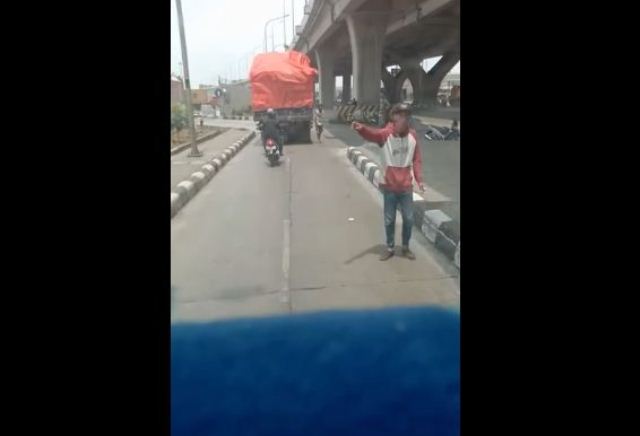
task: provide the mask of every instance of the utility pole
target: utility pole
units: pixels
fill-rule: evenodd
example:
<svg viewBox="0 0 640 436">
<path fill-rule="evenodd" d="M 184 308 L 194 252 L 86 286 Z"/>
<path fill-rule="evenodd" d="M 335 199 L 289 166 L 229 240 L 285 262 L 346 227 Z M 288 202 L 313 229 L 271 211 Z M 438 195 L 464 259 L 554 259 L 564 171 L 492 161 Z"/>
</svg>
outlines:
<svg viewBox="0 0 640 436">
<path fill-rule="evenodd" d="M 268 52 L 267 35 L 267 27 L 271 22 L 283 19 L 289 16 L 288 14 L 280 17 L 276 17 L 269 20 L 265 23 L 264 30 L 264 42 L 263 40 L 264 46 L 264 52 Z M 273 38 L 273 33 L 272 36 Z"/>
<path fill-rule="evenodd" d="M 286 39 L 286 21 L 287 20 L 283 19 L 283 39 L 284 51 L 286 51 L 287 40 Z M 283 0 L 283 17 L 286 16 L 286 10 L 285 6 L 286 4 L 286 0 Z"/>
<path fill-rule="evenodd" d="M 188 65 L 186 43 L 182 13 L 181 0 L 176 0 L 176 4 L 177 10 L 180 35 L 184 74 L 184 82 L 186 94 L 187 110 L 188 121 L 191 132 L 191 136 L 192 142 L 190 151 L 187 157 L 201 157 L 202 154 L 197 147 L 195 125 L 194 123 L 193 114 L 191 90 Z"/>
<path fill-rule="evenodd" d="M 292 25 L 292 41 L 294 40 L 296 36 L 295 31 L 295 15 L 294 0 L 291 1 L 291 5 Z"/>
</svg>

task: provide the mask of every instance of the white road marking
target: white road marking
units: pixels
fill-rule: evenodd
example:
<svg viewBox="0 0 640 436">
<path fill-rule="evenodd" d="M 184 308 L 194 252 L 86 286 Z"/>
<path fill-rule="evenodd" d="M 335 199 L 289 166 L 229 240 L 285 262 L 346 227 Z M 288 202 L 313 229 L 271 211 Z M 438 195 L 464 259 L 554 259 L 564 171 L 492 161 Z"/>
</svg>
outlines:
<svg viewBox="0 0 640 436">
<path fill-rule="evenodd" d="M 285 169 L 288 179 L 288 190 L 289 196 L 287 208 L 287 214 L 288 218 L 283 220 L 283 249 L 282 260 L 283 282 L 281 293 L 281 302 L 288 304 L 291 310 L 290 291 L 290 250 L 291 204 L 291 162 L 289 157 L 286 157 L 285 162 Z"/>
<path fill-rule="evenodd" d="M 288 304 L 290 296 L 289 281 L 290 257 L 290 220 L 286 219 L 283 222 L 283 251 L 282 262 L 283 280 L 283 284 L 281 292 L 281 301 Z"/>
</svg>

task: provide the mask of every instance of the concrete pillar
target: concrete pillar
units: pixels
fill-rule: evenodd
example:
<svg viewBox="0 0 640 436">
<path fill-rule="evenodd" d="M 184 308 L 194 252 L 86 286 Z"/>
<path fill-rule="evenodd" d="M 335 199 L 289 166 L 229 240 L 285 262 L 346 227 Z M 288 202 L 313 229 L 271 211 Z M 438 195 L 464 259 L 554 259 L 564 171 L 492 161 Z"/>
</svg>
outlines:
<svg viewBox="0 0 640 436">
<path fill-rule="evenodd" d="M 349 101 L 352 97 L 351 96 L 351 73 L 347 73 L 343 75 L 342 88 L 342 99 L 343 103 L 345 103 Z"/>
<path fill-rule="evenodd" d="M 398 99 L 396 95 L 396 79 L 385 69 L 387 68 L 382 68 L 381 72 L 381 76 L 386 97 L 388 101 L 392 104 L 397 103 Z"/>
<path fill-rule="evenodd" d="M 367 10 L 355 12 L 347 16 L 347 25 L 349 33 L 352 57 L 353 81 L 353 94 L 358 103 L 378 105 L 380 101 L 380 90 L 382 57 L 386 27 L 389 15 L 390 2 L 382 0 L 370 0 L 367 5 Z"/>
<path fill-rule="evenodd" d="M 390 93 L 395 101 L 401 97 L 402 87 L 406 79 L 409 79 L 412 85 L 414 93 L 414 104 L 422 104 L 431 105 L 437 103 L 437 95 L 442 81 L 446 75 L 461 58 L 458 52 L 446 53 L 429 72 L 425 72 L 420 65 L 420 59 L 406 59 L 400 63 L 401 70 L 397 76 L 389 84 Z"/>
<path fill-rule="evenodd" d="M 394 102 L 399 102 L 405 100 L 402 92 L 402 88 L 406 79 L 411 80 L 406 69 L 402 68 L 394 79 L 393 84 L 392 90 L 392 94 Z M 413 81 L 412 84 L 413 87 Z M 415 90 L 414 93 L 415 96 Z"/>
<path fill-rule="evenodd" d="M 425 81 L 425 73 L 420 64 L 421 60 L 419 59 L 412 59 L 400 63 L 401 71 L 397 78 L 396 87 L 397 85 L 396 93 L 400 94 L 406 78 L 410 81 L 413 89 L 413 100 L 414 104 L 418 104 L 423 103 L 423 93 Z"/>
<path fill-rule="evenodd" d="M 320 92 L 320 102 L 324 109 L 331 110 L 334 104 L 336 91 L 335 88 L 335 77 L 334 73 L 335 63 L 335 52 L 329 47 L 320 47 L 315 50 L 316 62 L 318 67 Z"/>
<path fill-rule="evenodd" d="M 421 90 L 420 99 L 422 103 L 431 104 L 435 104 L 437 101 L 437 95 L 442 81 L 445 77 L 460 59 L 460 55 L 458 51 L 444 54 L 442 57 L 429 71 L 425 73 L 424 70 L 420 69 Z"/>
</svg>

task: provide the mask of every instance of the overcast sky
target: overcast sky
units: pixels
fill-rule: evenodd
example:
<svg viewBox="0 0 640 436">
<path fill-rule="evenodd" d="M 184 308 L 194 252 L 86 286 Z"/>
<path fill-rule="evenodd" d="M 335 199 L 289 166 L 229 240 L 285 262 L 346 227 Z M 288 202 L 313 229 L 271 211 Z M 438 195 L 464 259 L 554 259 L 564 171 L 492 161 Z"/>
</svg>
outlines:
<svg viewBox="0 0 640 436">
<path fill-rule="evenodd" d="M 286 20 L 286 30 L 287 44 L 292 40 L 292 20 L 291 14 L 293 2 L 295 23 L 299 25 L 303 17 L 304 0 L 239 0 L 182 0 L 183 15 L 186 35 L 188 58 L 192 87 L 196 88 L 200 84 L 216 84 L 218 75 L 237 78 L 239 71 L 245 78 L 252 54 L 262 51 L 264 36 L 264 25 L 267 20 L 282 15 L 283 5 L 288 16 Z M 171 0 L 171 72 L 180 73 L 181 53 L 175 0 Z M 270 24 L 268 32 L 268 43 L 271 47 L 271 30 L 273 30 L 276 46 L 283 43 L 283 28 L 282 21 Z M 459 71 L 459 63 L 452 71 Z"/>
</svg>

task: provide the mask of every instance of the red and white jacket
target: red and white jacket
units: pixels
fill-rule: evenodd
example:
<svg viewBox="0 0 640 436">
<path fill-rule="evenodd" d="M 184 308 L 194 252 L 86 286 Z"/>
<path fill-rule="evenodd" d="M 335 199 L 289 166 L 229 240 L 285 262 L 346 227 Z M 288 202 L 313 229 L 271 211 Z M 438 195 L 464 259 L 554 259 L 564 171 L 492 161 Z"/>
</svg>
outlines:
<svg viewBox="0 0 640 436">
<path fill-rule="evenodd" d="M 404 136 L 395 135 L 393 122 L 380 129 L 363 126 L 359 133 L 366 140 L 377 143 L 382 149 L 383 181 L 380 182 L 380 186 L 391 192 L 401 192 L 412 191 L 414 177 L 418 184 L 423 183 L 422 176 L 422 161 L 420 148 L 418 144 L 417 135 L 413 128 Z"/>
</svg>

